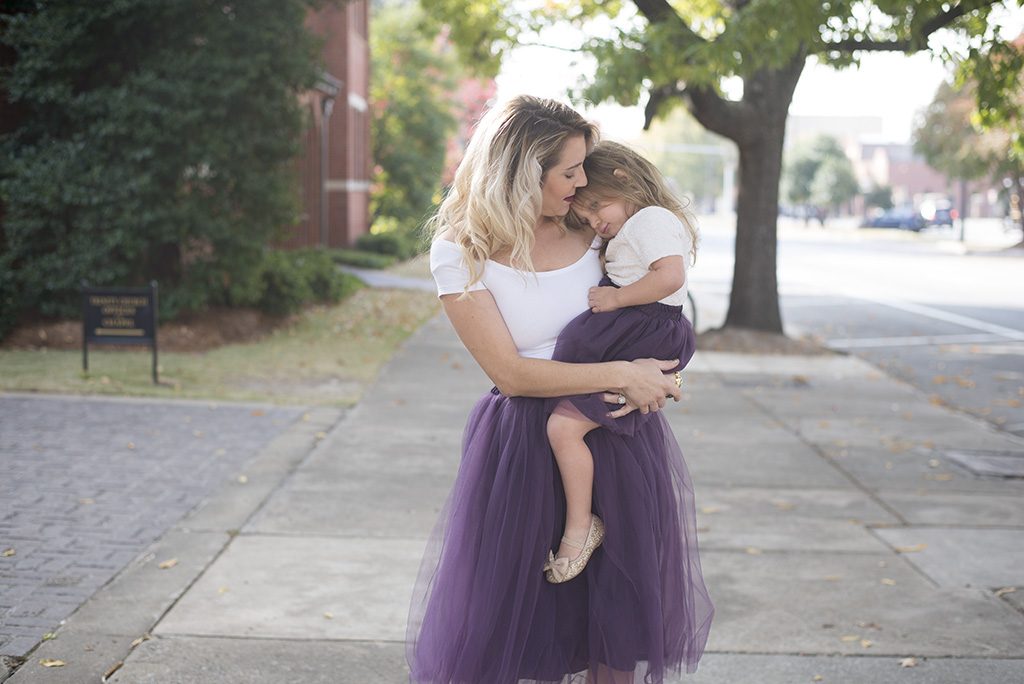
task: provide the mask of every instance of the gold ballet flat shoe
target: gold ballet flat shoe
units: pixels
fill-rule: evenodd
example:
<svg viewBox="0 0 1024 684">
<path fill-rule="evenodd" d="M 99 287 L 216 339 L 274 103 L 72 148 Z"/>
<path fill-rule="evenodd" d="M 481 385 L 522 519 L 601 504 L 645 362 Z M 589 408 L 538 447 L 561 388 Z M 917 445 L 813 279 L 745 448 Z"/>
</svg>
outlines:
<svg viewBox="0 0 1024 684">
<path fill-rule="evenodd" d="M 575 577 L 582 572 L 593 553 L 603 541 L 605 530 L 602 520 L 596 515 L 592 514 L 592 519 L 586 540 L 583 545 L 572 541 L 563 536 L 562 541 L 571 546 L 582 549 L 575 558 L 561 557 L 555 558 L 553 551 L 549 551 L 549 557 L 543 568 L 548 582 L 553 583 L 562 583 Z"/>
</svg>

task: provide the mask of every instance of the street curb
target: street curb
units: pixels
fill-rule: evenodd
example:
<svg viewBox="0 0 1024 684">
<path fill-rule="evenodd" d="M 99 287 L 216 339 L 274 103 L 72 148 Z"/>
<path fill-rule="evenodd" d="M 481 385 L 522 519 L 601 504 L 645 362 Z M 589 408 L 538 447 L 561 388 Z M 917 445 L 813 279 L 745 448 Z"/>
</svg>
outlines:
<svg viewBox="0 0 1024 684">
<path fill-rule="evenodd" d="M 56 637 L 42 642 L 25 656 L 25 661 L 14 671 L 0 672 L 0 682 L 11 684 L 98 684 L 104 681 L 103 675 L 117 669 L 137 645 L 149 637 L 149 632 L 225 550 L 239 530 L 259 509 L 290 473 L 316 449 L 329 431 L 341 423 L 346 411 L 318 406 L 311 409 L 271 441 L 241 469 L 247 481 L 232 480 L 205 499 L 143 551 L 65 620 L 55 632 Z M 64 660 L 65 666 L 44 668 L 39 661 L 48 658 Z M 177 562 L 171 567 L 162 570 L 158 565 L 173 559 Z"/>
<path fill-rule="evenodd" d="M 155 404 L 166 404 L 171 403 L 176 405 L 195 406 L 206 408 L 216 408 L 220 407 L 262 409 L 301 408 L 302 404 L 285 404 L 269 402 L 194 398 L 162 397 L 109 394 L 80 394 L 65 392 L 51 392 L 40 390 L 0 390 L 0 397 L 10 397 L 30 399 L 55 400 L 132 403 Z"/>
</svg>

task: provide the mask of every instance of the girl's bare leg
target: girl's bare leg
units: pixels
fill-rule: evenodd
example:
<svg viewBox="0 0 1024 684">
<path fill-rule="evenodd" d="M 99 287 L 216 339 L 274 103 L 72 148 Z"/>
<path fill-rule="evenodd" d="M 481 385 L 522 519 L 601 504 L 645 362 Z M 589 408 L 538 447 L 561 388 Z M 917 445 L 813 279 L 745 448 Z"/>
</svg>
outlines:
<svg viewBox="0 0 1024 684">
<path fill-rule="evenodd" d="M 634 672 L 630 671 L 623 671 L 615 670 L 603 664 L 599 663 L 596 670 L 590 668 L 587 673 L 586 684 L 634 684 Z"/>
<path fill-rule="evenodd" d="M 550 415 L 547 427 L 548 437 L 557 462 L 565 493 L 567 508 L 564 536 L 580 545 L 585 541 L 591 524 L 593 477 L 594 470 L 592 454 L 584 441 L 584 436 L 599 425 L 587 419 L 566 401 L 560 403 L 561 412 L 557 410 Z M 578 548 L 562 542 L 555 555 L 561 557 L 575 558 L 580 552 Z M 565 415 L 568 411 L 575 415 Z"/>
</svg>

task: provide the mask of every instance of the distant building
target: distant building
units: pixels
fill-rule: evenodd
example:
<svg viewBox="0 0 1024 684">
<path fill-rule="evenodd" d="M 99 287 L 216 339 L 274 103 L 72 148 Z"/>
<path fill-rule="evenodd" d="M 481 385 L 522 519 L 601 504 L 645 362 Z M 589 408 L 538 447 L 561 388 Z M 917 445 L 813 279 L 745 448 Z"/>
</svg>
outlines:
<svg viewBox="0 0 1024 684">
<path fill-rule="evenodd" d="M 928 165 L 913 149 L 910 143 L 881 142 L 883 119 L 876 116 L 805 116 L 793 115 L 787 120 L 786 149 L 821 135 L 827 135 L 836 138 L 852 163 L 861 191 L 866 192 L 876 186 L 890 186 L 895 206 L 912 206 L 918 209 L 925 198 L 942 195 L 952 200 L 957 208 L 965 206 L 961 200 L 961 184 L 959 180 L 951 179 Z M 991 181 L 979 181 L 966 184 L 967 216 L 988 217 L 1002 215 L 995 184 Z M 864 213 L 863 197 L 857 196 L 846 209 L 852 213 Z"/>
<path fill-rule="evenodd" d="M 303 212 L 299 223 L 290 227 L 289 236 L 279 244 L 287 248 L 314 246 L 350 247 L 360 235 L 368 232 L 371 159 L 370 152 L 370 116 L 368 104 L 370 67 L 369 42 L 369 0 L 351 0 L 343 5 L 327 4 L 319 11 L 309 13 L 305 24 L 310 31 L 324 38 L 323 59 L 325 70 L 315 88 L 300 95 L 300 101 L 306 113 L 306 128 L 300 156 L 296 161 L 300 173 Z"/>
</svg>

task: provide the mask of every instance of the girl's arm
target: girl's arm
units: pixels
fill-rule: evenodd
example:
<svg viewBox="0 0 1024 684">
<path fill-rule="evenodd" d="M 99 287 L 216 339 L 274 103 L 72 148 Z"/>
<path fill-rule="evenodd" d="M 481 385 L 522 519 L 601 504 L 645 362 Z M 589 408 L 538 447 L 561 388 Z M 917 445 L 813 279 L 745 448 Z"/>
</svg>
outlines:
<svg viewBox="0 0 1024 684">
<path fill-rule="evenodd" d="M 610 415 L 623 415 L 636 406 L 643 414 L 664 407 L 666 398 L 670 396 L 677 401 L 681 398 L 681 392 L 670 375 L 663 372 L 675 367 L 678 360 L 663 360 L 643 359 L 631 362 L 623 361 L 579 364 L 521 357 L 493 298 L 487 290 L 476 290 L 459 302 L 457 293 L 440 296 L 448 317 L 464 345 L 502 394 L 511 396 L 550 397 L 608 391 L 622 393 L 630 404 Z"/>
<path fill-rule="evenodd" d="M 606 312 L 630 306 L 653 303 L 665 298 L 680 289 L 685 283 L 684 257 L 674 255 L 661 258 L 651 263 L 649 272 L 634 283 L 619 288 L 613 287 L 594 287 L 590 289 L 588 297 L 590 308 L 595 313 Z"/>
</svg>

